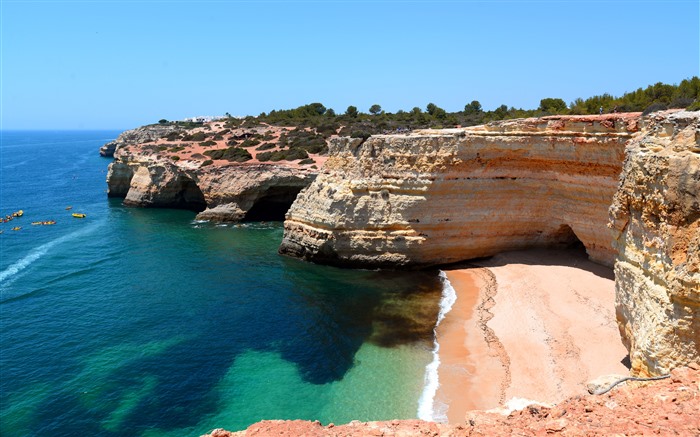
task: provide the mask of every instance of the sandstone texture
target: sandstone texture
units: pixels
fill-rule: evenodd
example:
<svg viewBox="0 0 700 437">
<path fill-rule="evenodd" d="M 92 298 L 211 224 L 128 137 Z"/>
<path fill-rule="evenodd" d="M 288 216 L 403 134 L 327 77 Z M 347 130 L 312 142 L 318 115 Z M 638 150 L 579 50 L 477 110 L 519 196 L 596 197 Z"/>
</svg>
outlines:
<svg viewBox="0 0 700 437">
<path fill-rule="evenodd" d="M 615 264 L 616 290 L 616 312 L 621 335 L 630 352 L 633 374 L 648 375 L 664 374 L 675 367 L 691 362 L 700 363 L 700 112 L 682 112 L 659 114 L 645 118 L 642 132 L 629 143 L 620 184 L 610 208 L 610 222 L 614 238 L 613 245 L 618 255 Z"/>
<path fill-rule="evenodd" d="M 316 262 L 358 267 L 418 267 L 443 264 L 492 255 L 504 251 L 540 246 L 565 246 L 582 241 L 591 260 L 612 266 L 615 254 L 607 227 L 608 212 L 623 163 L 625 144 L 638 129 L 639 113 L 592 116 L 557 116 L 503 121 L 469 128 L 416 131 L 408 135 L 377 135 L 364 140 L 357 138 L 338 138 L 331 141 L 329 157 L 318 178 L 300 194 L 288 213 L 280 252 Z"/>
<path fill-rule="evenodd" d="M 388 436 L 397 437 L 420 436 L 534 436 L 553 435 L 576 436 L 643 435 L 669 435 L 700 436 L 700 366 L 691 368 L 678 368 L 672 372 L 671 378 L 650 382 L 628 382 L 617 387 L 605 395 L 596 396 L 583 394 L 569 399 L 551 407 L 532 405 L 521 410 L 503 414 L 497 412 L 475 411 L 468 413 L 463 424 L 450 425 L 414 420 L 398 420 L 383 422 L 354 422 L 344 425 L 323 425 L 318 422 L 272 420 L 259 422 L 240 432 L 230 432 L 219 428 L 202 437 L 306 436 L 313 437 L 348 436 Z"/>
<path fill-rule="evenodd" d="M 190 209 L 198 212 L 197 219 L 224 222 L 235 222 L 243 220 L 280 220 L 301 189 L 309 185 L 317 175 L 317 165 L 321 165 L 325 157 L 313 155 L 304 166 L 297 161 L 261 162 L 256 159 L 256 147 L 260 142 L 251 139 L 264 137 L 274 142 L 285 132 L 284 128 L 266 127 L 227 129 L 223 122 L 217 122 L 186 130 L 180 126 L 148 126 L 123 133 L 117 140 L 102 147 L 116 143 L 115 160 L 110 164 L 107 177 L 108 196 L 124 198 L 124 204 L 130 206 Z M 232 144 L 251 144 L 247 149 L 253 158 L 245 162 L 232 162 L 227 159 L 204 155 L 209 151 L 224 150 Z"/>
</svg>

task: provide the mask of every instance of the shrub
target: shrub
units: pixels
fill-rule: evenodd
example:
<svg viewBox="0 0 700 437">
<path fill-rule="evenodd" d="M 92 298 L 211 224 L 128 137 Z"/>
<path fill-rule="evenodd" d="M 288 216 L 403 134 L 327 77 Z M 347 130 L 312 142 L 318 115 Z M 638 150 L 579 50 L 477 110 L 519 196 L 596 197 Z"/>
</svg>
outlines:
<svg viewBox="0 0 700 437">
<path fill-rule="evenodd" d="M 351 132 L 350 137 L 355 138 L 361 138 L 364 140 L 363 141 L 370 137 L 371 135 L 372 134 L 366 131 L 356 130 Z"/>
<path fill-rule="evenodd" d="M 215 146 L 217 142 L 210 140 L 207 141 L 201 142 L 198 144 L 203 147 L 208 147 Z"/>
<path fill-rule="evenodd" d="M 176 141 L 180 139 L 181 139 L 181 137 L 180 133 L 176 132 L 171 132 L 161 137 L 169 141 Z"/>
<path fill-rule="evenodd" d="M 263 152 L 257 154 L 257 159 L 262 162 L 271 161 L 275 162 L 277 161 L 286 160 L 290 161 L 300 159 L 304 159 L 308 158 L 308 154 L 305 150 L 301 149 L 286 149 L 288 150 L 283 150 Z"/>
<path fill-rule="evenodd" d="M 268 150 L 276 147 L 276 144 L 272 143 L 268 143 L 266 142 L 257 147 L 255 150 L 260 151 Z"/>
<path fill-rule="evenodd" d="M 202 166 L 207 166 L 213 164 L 213 160 L 209 159 L 204 161 L 203 161 L 201 165 Z"/>
<path fill-rule="evenodd" d="M 667 106 L 670 108 L 686 108 L 693 104 L 694 100 L 691 98 L 678 98 L 674 100 Z"/>
<path fill-rule="evenodd" d="M 184 141 L 203 141 L 207 138 L 207 134 L 203 132 L 197 132 L 193 134 L 185 134 L 182 139 Z"/>
<path fill-rule="evenodd" d="M 240 147 L 246 148 L 248 147 L 252 147 L 257 145 L 260 144 L 260 140 L 254 138 L 252 139 L 247 139 L 243 141 L 244 142 L 240 144 Z"/>
<path fill-rule="evenodd" d="M 691 105 L 686 108 L 687 111 L 700 111 L 700 99 L 696 100 L 691 104 Z"/>
<path fill-rule="evenodd" d="M 239 147 L 230 147 L 226 149 L 222 149 L 208 150 L 204 152 L 205 155 L 210 157 L 213 159 L 223 159 L 234 162 L 244 162 L 252 159 L 252 155 L 246 150 Z"/>
<path fill-rule="evenodd" d="M 174 161 L 179 161 L 180 159 L 180 157 L 176 155 L 172 155 L 171 158 Z"/>
<path fill-rule="evenodd" d="M 310 158 L 305 158 L 307 159 L 303 159 L 298 163 L 302 165 L 315 164 L 315 162 L 314 160 Z"/>
<path fill-rule="evenodd" d="M 654 103 L 650 105 L 642 112 L 642 115 L 647 115 L 653 112 L 655 112 L 667 109 L 666 105 L 662 103 Z"/>
</svg>

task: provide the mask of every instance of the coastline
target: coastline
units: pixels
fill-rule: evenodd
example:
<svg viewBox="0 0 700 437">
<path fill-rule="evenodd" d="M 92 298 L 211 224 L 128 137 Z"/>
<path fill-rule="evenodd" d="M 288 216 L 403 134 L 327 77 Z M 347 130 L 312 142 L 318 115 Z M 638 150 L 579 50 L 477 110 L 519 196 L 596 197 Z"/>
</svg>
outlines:
<svg viewBox="0 0 700 437">
<path fill-rule="evenodd" d="M 520 398 L 548 404 L 560 402 L 568 397 L 586 393 L 586 382 L 601 376 L 611 374 L 629 374 L 624 363 L 627 353 L 620 339 L 614 312 L 614 283 L 612 270 L 589 261 L 583 253 L 577 251 L 534 249 L 505 253 L 475 263 L 476 267 L 449 270 L 445 272 L 458 297 L 451 309 L 435 330 L 439 348 L 439 384 L 434 401 L 436 410 L 444 409 L 448 423 L 463 423 L 467 411 L 476 409 L 485 410 L 521 403 Z"/>
</svg>

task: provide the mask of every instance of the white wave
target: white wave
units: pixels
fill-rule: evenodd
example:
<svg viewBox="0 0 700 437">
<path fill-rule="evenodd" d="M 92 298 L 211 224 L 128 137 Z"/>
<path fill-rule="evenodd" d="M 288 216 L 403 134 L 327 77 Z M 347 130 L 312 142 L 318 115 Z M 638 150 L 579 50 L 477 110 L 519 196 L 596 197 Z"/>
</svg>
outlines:
<svg viewBox="0 0 700 437">
<path fill-rule="evenodd" d="M 22 271 L 31 265 L 39 259 L 48 253 L 50 249 L 57 245 L 81 236 L 90 232 L 97 228 L 97 223 L 95 225 L 83 228 L 70 234 L 65 235 L 32 249 L 29 254 L 20 259 L 8 267 L 0 273 L 0 287 L 3 289 L 12 283 Z"/>
<path fill-rule="evenodd" d="M 433 359 L 426 367 L 424 378 L 424 386 L 423 391 L 419 399 L 418 412 L 418 418 L 422 420 L 431 421 L 446 422 L 446 405 L 435 405 L 435 397 L 439 386 L 438 371 L 440 363 L 439 352 L 440 346 L 437 340 L 436 330 L 439 325 L 446 315 L 451 309 L 457 298 L 455 291 L 444 272 L 440 270 L 440 277 L 442 284 L 442 296 L 440 302 L 440 307 L 436 324 L 434 330 L 434 338 Z"/>
<path fill-rule="evenodd" d="M 7 164 L 3 165 L 2 169 L 4 170 L 11 169 L 22 166 L 30 162 L 32 160 L 25 160 L 20 162 L 12 164 Z"/>
</svg>

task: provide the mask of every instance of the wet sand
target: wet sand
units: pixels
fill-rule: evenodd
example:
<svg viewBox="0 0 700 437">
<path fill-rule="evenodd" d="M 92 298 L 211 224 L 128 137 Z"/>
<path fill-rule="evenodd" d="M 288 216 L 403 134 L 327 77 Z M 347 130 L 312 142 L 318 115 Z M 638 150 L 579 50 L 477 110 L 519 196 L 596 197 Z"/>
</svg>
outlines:
<svg viewBox="0 0 700 437">
<path fill-rule="evenodd" d="M 447 408 L 446 416 L 450 423 L 463 423 L 467 410 L 497 408 L 513 398 L 523 398 L 546 403 L 556 403 L 568 397 L 586 393 L 586 382 L 606 374 L 627 374 L 629 369 L 622 363 L 628 354 L 621 342 L 614 315 L 614 283 L 612 270 L 588 261 L 582 252 L 569 250 L 544 250 L 537 249 L 502 254 L 474 263 L 479 267 L 445 271 L 457 295 L 458 300 L 437 329 L 441 364 L 438 370 L 440 384 L 435 401 L 438 407 Z"/>
</svg>

